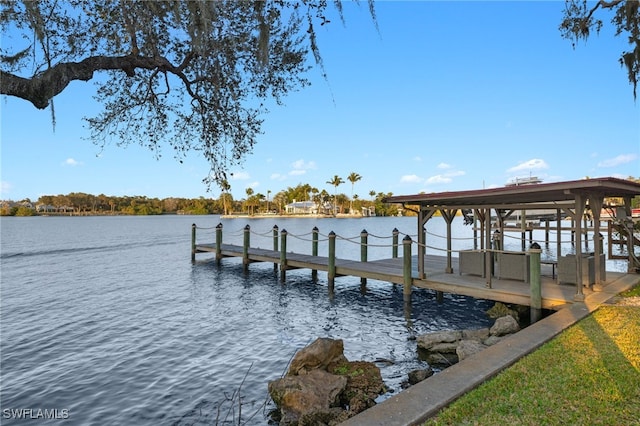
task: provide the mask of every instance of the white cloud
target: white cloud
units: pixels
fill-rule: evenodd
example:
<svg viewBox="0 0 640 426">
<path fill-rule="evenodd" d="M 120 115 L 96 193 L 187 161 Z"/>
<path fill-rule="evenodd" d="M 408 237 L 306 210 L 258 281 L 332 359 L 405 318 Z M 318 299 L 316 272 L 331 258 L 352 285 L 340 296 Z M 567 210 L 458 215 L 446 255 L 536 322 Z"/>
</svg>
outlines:
<svg viewBox="0 0 640 426">
<path fill-rule="evenodd" d="M 12 187 L 11 183 L 10 183 L 6 181 L 0 181 L 0 194 L 2 194 L 3 195 L 11 192 Z"/>
<path fill-rule="evenodd" d="M 84 164 L 72 158 L 67 158 L 63 163 L 63 165 L 67 166 L 71 166 L 73 167 L 78 166 Z"/>
<path fill-rule="evenodd" d="M 232 180 L 248 180 L 250 177 L 249 173 L 245 172 L 235 172 L 230 174 Z"/>
<path fill-rule="evenodd" d="M 271 173 L 270 179 L 273 180 L 282 181 L 286 179 L 286 176 L 278 173 L 273 173 L 272 175 Z"/>
<path fill-rule="evenodd" d="M 401 177 L 400 182 L 405 183 L 418 183 L 422 182 L 423 179 L 418 176 L 414 174 L 410 175 L 405 175 Z"/>
<path fill-rule="evenodd" d="M 422 160 L 423 159 L 419 156 L 416 156 L 412 159 L 417 162 L 421 162 Z"/>
<path fill-rule="evenodd" d="M 526 161 L 515 166 L 507 170 L 509 172 L 518 172 L 534 170 L 548 169 L 549 167 L 545 161 L 541 159 L 532 159 L 527 161 Z"/>
<path fill-rule="evenodd" d="M 442 174 L 435 175 L 428 178 L 424 181 L 428 184 L 439 184 L 448 183 L 452 182 L 453 178 L 458 176 L 462 176 L 466 174 L 464 171 L 457 170 L 453 170 Z M 446 169 L 452 167 L 446 163 L 442 163 L 437 167 L 441 169 Z"/>
<path fill-rule="evenodd" d="M 426 181 L 426 183 L 431 184 L 438 183 L 449 183 L 453 180 L 451 178 L 445 175 L 434 175 L 436 176 L 429 177 Z"/>
<path fill-rule="evenodd" d="M 300 176 L 306 174 L 307 170 L 312 170 L 317 168 L 315 161 L 308 161 L 308 162 L 303 159 L 299 159 L 290 164 L 292 169 L 288 173 L 289 176 Z"/>
<path fill-rule="evenodd" d="M 453 177 L 462 176 L 466 174 L 464 171 L 454 171 L 446 173 L 445 172 L 445 176 L 449 177 Z"/>
<path fill-rule="evenodd" d="M 295 170 L 307 170 L 316 169 L 316 165 L 314 161 L 305 162 L 303 159 L 299 159 L 301 160 L 294 161 L 291 165 L 291 167 Z"/>
<path fill-rule="evenodd" d="M 622 154 L 612 158 L 604 160 L 598 163 L 598 167 L 614 167 L 634 161 L 638 158 L 638 154 Z"/>
</svg>

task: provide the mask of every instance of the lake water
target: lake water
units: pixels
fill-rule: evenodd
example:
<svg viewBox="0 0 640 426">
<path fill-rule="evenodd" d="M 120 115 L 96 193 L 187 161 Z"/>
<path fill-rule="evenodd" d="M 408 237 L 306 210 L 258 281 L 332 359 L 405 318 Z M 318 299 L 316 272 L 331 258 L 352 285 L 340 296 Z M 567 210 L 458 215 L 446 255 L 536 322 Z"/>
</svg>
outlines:
<svg viewBox="0 0 640 426">
<path fill-rule="evenodd" d="M 199 255 L 196 264 L 190 262 L 191 223 L 207 229 L 224 223 L 224 242 L 241 243 L 243 226 L 251 224 L 253 246 L 272 248 L 271 231 L 274 224 L 289 232 L 288 249 L 311 254 L 310 231 L 316 225 L 321 233 L 320 254 L 324 254 L 326 233 L 337 232 L 337 257 L 360 259 L 360 230 L 369 231 L 369 259 L 391 257 L 390 238 L 393 229 L 414 235 L 416 218 L 318 219 L 246 219 L 220 220 L 219 216 L 153 216 L 149 217 L 4 217 L 0 220 L 1 236 L 0 343 L 1 369 L 0 396 L 2 424 L 135 425 L 187 425 L 226 424 L 238 420 L 239 403 L 234 394 L 240 388 L 242 421 L 254 425 L 268 424 L 267 412 L 273 407 L 268 398 L 267 382 L 282 375 L 295 351 L 319 337 L 343 338 L 348 360 L 390 359 L 395 364 L 381 367 L 384 381 L 397 393 L 409 370 L 427 366 L 416 358 L 415 334 L 444 329 L 483 327 L 491 324 L 484 313 L 493 303 L 447 294 L 442 304 L 437 303 L 433 291 L 415 290 L 409 317 L 403 309 L 402 289 L 385 282 L 369 281 L 365 294 L 360 291 L 360 278 L 337 277 L 334 297 L 328 297 L 326 274 L 320 272 L 315 284 L 308 270 L 288 271 L 284 286 L 270 264 L 251 264 L 246 274 L 239 259 L 225 259 L 219 267 L 209 255 Z M 214 230 L 198 228 L 198 242 L 214 242 Z M 429 222 L 428 231 L 444 235 L 444 223 L 438 217 Z M 471 230 L 455 220 L 453 235 L 470 237 Z M 58 420 L 12 420 L 19 413 L 28 417 L 58 416 Z M 453 245 L 468 248 L 469 241 L 455 240 Z"/>
</svg>

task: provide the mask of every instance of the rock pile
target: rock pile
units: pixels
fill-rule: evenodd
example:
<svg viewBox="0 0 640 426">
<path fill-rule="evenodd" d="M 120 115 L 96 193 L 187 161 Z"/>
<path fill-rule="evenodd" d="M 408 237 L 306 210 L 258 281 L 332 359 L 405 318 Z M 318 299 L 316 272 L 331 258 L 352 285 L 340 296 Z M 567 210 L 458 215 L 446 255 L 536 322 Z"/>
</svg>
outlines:
<svg viewBox="0 0 640 426">
<path fill-rule="evenodd" d="M 515 333 L 521 329 L 514 316 L 508 314 L 497 319 L 492 327 L 472 330 L 463 330 L 441 331 L 421 335 L 416 338 L 420 357 L 434 367 L 445 368 L 458 362 L 498 342 L 508 335 Z"/>
<path fill-rule="evenodd" d="M 337 424 L 375 404 L 375 398 L 387 391 L 382 379 L 379 368 L 371 362 L 359 361 L 348 361 L 343 353 L 343 341 L 325 338 L 319 338 L 308 346 L 297 352 L 292 361 L 288 371 L 283 378 L 269 382 L 268 387 L 270 396 L 278 408 L 279 425 L 332 425 Z"/>
</svg>

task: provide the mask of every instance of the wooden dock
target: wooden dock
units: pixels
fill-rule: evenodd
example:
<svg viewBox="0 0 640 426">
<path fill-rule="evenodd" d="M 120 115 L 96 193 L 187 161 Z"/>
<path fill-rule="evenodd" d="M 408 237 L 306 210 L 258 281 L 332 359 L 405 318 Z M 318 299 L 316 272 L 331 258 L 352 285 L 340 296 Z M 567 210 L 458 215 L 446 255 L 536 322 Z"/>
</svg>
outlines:
<svg viewBox="0 0 640 426">
<path fill-rule="evenodd" d="M 411 272 L 410 287 L 429 289 L 445 293 L 451 293 L 478 298 L 522 305 L 531 306 L 532 297 L 529 283 L 518 280 L 491 278 L 491 288 L 487 287 L 486 278 L 478 275 L 460 274 L 456 268 L 450 273 L 445 272 L 447 268 L 447 258 L 443 256 L 426 255 L 424 264 L 425 278 L 418 278 L 418 256 L 411 256 Z M 273 250 L 226 244 L 220 244 L 220 248 L 215 244 L 193 244 L 194 253 L 215 253 L 218 260 L 231 257 L 242 258 L 246 268 L 252 262 L 265 262 L 272 263 L 280 269 L 282 281 L 286 281 L 286 270 L 303 268 L 330 273 L 332 269 L 330 257 L 287 252 L 284 259 L 280 250 Z M 335 259 L 335 277 L 350 276 L 383 281 L 407 286 L 405 270 L 406 262 L 403 257 L 385 259 L 366 261 Z M 558 284 L 554 276 L 553 264 L 541 264 L 540 283 L 543 309 L 558 309 L 568 304 L 575 303 L 575 285 Z M 619 274 L 608 272 L 609 283 L 614 281 Z M 586 296 L 594 290 L 585 287 L 584 292 Z M 330 280 L 330 291 L 333 290 L 333 280 Z"/>
</svg>

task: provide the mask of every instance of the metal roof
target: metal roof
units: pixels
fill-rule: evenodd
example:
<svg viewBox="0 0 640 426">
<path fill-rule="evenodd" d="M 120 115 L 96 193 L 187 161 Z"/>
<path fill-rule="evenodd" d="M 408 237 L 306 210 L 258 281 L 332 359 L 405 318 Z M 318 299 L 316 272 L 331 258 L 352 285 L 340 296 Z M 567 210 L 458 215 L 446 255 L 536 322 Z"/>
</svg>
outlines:
<svg viewBox="0 0 640 426">
<path fill-rule="evenodd" d="M 588 196 L 593 195 L 601 197 L 632 197 L 640 195 L 640 184 L 632 181 L 610 177 L 569 181 L 513 186 L 476 190 L 393 196 L 386 198 L 382 201 L 389 203 L 397 203 L 446 208 L 471 208 L 475 207 L 516 208 L 523 207 L 530 208 L 547 208 L 555 206 L 561 207 L 574 203 L 576 195 Z"/>
</svg>

